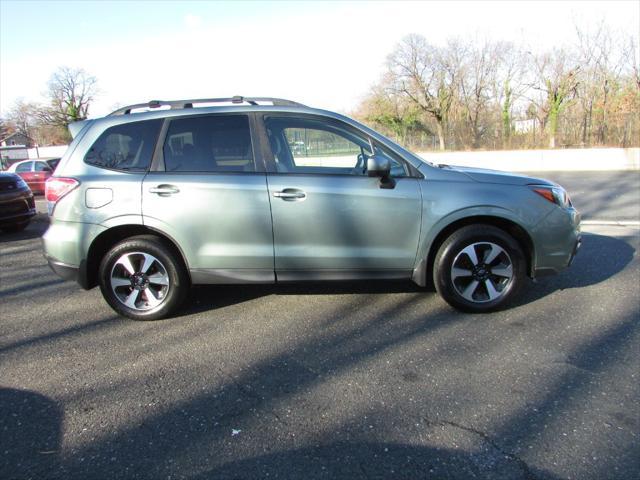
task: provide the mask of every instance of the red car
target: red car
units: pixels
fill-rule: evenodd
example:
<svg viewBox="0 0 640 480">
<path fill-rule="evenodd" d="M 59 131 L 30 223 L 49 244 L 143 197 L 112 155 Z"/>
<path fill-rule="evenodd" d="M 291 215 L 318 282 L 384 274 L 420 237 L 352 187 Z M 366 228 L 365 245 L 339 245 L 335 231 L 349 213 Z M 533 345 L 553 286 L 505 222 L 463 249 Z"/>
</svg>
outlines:
<svg viewBox="0 0 640 480">
<path fill-rule="evenodd" d="M 46 159 L 33 159 L 31 160 L 26 160 L 15 163 L 10 166 L 7 171 L 18 174 L 28 185 L 34 194 L 44 194 L 45 190 L 45 182 L 53 173 L 54 169 L 49 162 L 55 159 L 44 160 Z"/>
</svg>

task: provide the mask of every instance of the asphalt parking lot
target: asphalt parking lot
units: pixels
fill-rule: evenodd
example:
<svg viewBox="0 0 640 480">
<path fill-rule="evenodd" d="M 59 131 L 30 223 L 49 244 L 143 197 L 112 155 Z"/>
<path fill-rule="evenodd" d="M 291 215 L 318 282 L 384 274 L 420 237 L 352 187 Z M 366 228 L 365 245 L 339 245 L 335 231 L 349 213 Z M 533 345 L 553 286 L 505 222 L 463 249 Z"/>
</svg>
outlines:
<svg viewBox="0 0 640 480">
<path fill-rule="evenodd" d="M 406 283 L 374 283 L 284 286 L 195 287 L 181 316 L 165 321 L 140 323 L 116 317 L 96 289 L 88 292 L 55 276 L 44 263 L 39 238 L 48 224 L 42 214 L 22 234 L 0 234 L 0 479 L 131 478 L 248 478 L 621 479 L 640 478 L 640 267 L 638 259 L 640 232 L 637 226 L 595 225 L 586 226 L 583 247 L 570 270 L 528 285 L 517 306 L 491 315 L 462 314 L 451 309 L 434 292 Z M 586 219 L 637 221 L 640 214 L 640 175 L 633 174 L 545 175 L 566 185 Z"/>
</svg>

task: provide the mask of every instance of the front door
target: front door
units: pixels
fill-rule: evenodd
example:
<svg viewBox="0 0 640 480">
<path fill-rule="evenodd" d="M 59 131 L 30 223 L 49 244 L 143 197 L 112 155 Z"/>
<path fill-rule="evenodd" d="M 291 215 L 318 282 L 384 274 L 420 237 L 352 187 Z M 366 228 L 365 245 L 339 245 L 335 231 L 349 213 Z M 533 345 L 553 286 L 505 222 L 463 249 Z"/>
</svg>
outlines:
<svg viewBox="0 0 640 480">
<path fill-rule="evenodd" d="M 160 162 L 154 161 L 154 168 L 144 179 L 142 189 L 142 207 L 144 224 L 168 234 L 183 250 L 194 283 L 274 282 L 273 243 L 270 208 L 265 173 L 256 167 L 250 132 L 249 119 L 246 115 L 221 115 L 202 115 L 169 119 Z"/>
<path fill-rule="evenodd" d="M 404 162 L 379 146 L 373 145 L 376 155 L 387 155 L 393 164 L 392 173 L 396 181 L 394 188 L 382 189 L 378 178 L 368 177 L 366 173 L 366 159 L 371 153 L 372 144 L 365 135 L 344 124 L 312 117 L 275 115 L 265 118 L 266 133 L 272 149 L 275 173 L 267 175 L 272 210 L 276 275 L 278 280 L 313 279 L 329 279 L 410 277 L 415 261 L 420 232 L 421 210 L 421 194 L 417 179 L 409 177 L 410 170 Z"/>
</svg>

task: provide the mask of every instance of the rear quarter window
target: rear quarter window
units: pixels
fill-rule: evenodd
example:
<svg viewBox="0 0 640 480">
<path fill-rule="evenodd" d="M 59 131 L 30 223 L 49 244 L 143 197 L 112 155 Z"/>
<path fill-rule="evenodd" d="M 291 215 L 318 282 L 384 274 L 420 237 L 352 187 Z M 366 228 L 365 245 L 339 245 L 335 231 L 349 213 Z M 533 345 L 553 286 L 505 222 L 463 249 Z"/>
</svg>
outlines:
<svg viewBox="0 0 640 480">
<path fill-rule="evenodd" d="M 142 172 L 147 171 L 150 165 L 162 120 L 158 119 L 124 124 L 111 127 L 104 131 L 88 151 L 84 159 L 85 163 L 102 168 L 125 171 L 137 171 Z"/>
</svg>

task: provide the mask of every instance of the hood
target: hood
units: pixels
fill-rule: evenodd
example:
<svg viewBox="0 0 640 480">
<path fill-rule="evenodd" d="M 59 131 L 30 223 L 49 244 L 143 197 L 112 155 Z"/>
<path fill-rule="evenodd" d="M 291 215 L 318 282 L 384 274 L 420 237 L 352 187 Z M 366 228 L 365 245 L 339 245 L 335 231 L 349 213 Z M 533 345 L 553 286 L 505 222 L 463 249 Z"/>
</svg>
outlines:
<svg viewBox="0 0 640 480">
<path fill-rule="evenodd" d="M 530 184 L 543 185 L 555 185 L 554 183 L 547 180 L 520 174 L 495 170 L 461 166 L 440 165 L 438 167 L 462 173 L 476 182 L 515 185 L 526 185 Z"/>
</svg>

